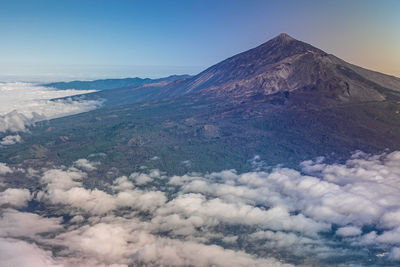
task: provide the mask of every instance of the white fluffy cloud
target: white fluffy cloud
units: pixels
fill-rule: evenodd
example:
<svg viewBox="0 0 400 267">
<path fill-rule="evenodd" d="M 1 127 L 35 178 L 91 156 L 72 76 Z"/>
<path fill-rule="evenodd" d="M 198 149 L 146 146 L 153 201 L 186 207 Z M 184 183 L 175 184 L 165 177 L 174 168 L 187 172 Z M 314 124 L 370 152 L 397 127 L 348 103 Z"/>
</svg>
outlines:
<svg viewBox="0 0 400 267">
<path fill-rule="evenodd" d="M 16 207 L 22 207 L 26 206 L 27 202 L 31 200 L 32 196 L 29 190 L 25 189 L 8 188 L 4 191 L 0 193 L 0 205 L 8 205 Z"/>
<path fill-rule="evenodd" d="M 336 233 L 337 235 L 345 237 L 352 236 L 357 236 L 361 234 L 362 232 L 360 228 L 359 227 L 349 226 L 345 226 L 347 227 L 342 227 L 337 230 Z"/>
<path fill-rule="evenodd" d="M 134 207 L 144 211 L 152 211 L 165 203 L 167 199 L 163 192 L 157 191 L 146 191 L 133 189 L 133 184 L 124 177 L 121 177 L 116 180 L 113 187 L 116 192 L 115 194 L 110 194 L 98 189 L 87 189 L 83 187 L 82 180 L 86 178 L 87 174 L 74 168 L 67 169 L 53 169 L 44 172 L 41 181 L 45 187 L 45 191 L 39 191 L 37 197 L 40 200 L 47 200 L 54 204 L 68 205 L 77 209 L 83 210 L 91 214 L 105 214 L 111 211 L 126 207 Z"/>
<path fill-rule="evenodd" d="M 38 121 L 56 118 L 79 113 L 88 111 L 99 107 L 101 103 L 96 101 L 64 99 L 52 100 L 52 99 L 93 92 L 93 90 L 58 90 L 51 88 L 43 87 L 28 83 L 0 83 L 0 132 L 16 132 L 25 131 L 30 126 Z"/>
<path fill-rule="evenodd" d="M 0 238 L 0 266 L 5 267 L 13 267 L 17 266 L 22 267 L 61 267 L 65 265 L 56 263 L 51 254 L 51 252 L 43 250 L 34 244 L 19 240 L 10 238 Z"/>
<path fill-rule="evenodd" d="M 18 143 L 20 143 L 22 140 L 20 136 L 21 135 L 8 135 L 10 136 L 6 136 L 0 141 L 0 145 L 12 145 Z"/>
<path fill-rule="evenodd" d="M 9 167 L 6 165 L 8 164 L 2 163 L 0 162 L 0 175 L 3 175 L 8 173 L 12 173 L 14 171 Z"/>
<path fill-rule="evenodd" d="M 138 229 L 131 223 L 117 222 L 114 220 L 112 224 L 104 223 L 99 223 L 92 226 L 84 226 L 77 230 L 60 235 L 58 238 L 71 249 L 92 257 L 103 263 L 108 264 L 114 263 L 123 264 L 146 264 L 146 266 L 199 266 L 201 267 L 214 266 L 291 266 L 292 265 L 282 264 L 274 259 L 268 259 L 258 258 L 244 252 L 225 249 L 219 246 L 202 244 L 195 242 L 159 237 Z"/>
<path fill-rule="evenodd" d="M 97 165 L 99 165 L 99 163 L 97 162 L 91 162 L 86 159 L 80 159 L 76 161 L 75 160 L 74 165 L 77 167 L 86 171 L 91 171 L 95 170 Z"/>
<path fill-rule="evenodd" d="M 66 266 L 126 266 L 131 265 L 164 266 L 280 266 L 284 263 L 326 265 L 334 259 L 339 263 L 346 263 L 346 259 L 358 257 L 360 265 L 372 263 L 376 265 L 396 265 L 400 258 L 400 152 L 374 156 L 358 153 L 344 164 L 325 164 L 322 158 L 302 163 L 302 171 L 278 167 L 268 172 L 258 171 L 240 174 L 232 170 L 204 175 L 194 173 L 170 177 L 157 170 L 118 177 L 112 184 L 106 184 L 101 188 L 85 188 L 85 179 L 94 179 L 92 169 L 83 167 L 91 162 L 80 160 L 84 165 L 73 163 L 74 167 L 62 167 L 36 171 L 42 187 L 31 194 L 37 196 L 33 199 L 47 208 L 38 214 L 6 209 L 2 211 L 0 222 L 0 236 L 7 246 L 18 244 L 23 249 L 28 249 L 41 260 L 47 260 L 52 264 L 62 264 Z M 30 191 L 8 189 L 2 193 L 22 207 L 31 197 Z M 57 211 L 60 216 L 54 216 L 53 211 Z"/>
<path fill-rule="evenodd" d="M 8 238 L 9 237 L 15 238 L 20 237 L 25 237 L 32 238 L 39 237 L 40 240 L 39 234 L 48 232 L 57 231 L 61 229 L 61 218 L 46 218 L 33 213 L 25 212 L 21 212 L 11 209 L 4 209 L 0 218 L 0 237 Z"/>
</svg>

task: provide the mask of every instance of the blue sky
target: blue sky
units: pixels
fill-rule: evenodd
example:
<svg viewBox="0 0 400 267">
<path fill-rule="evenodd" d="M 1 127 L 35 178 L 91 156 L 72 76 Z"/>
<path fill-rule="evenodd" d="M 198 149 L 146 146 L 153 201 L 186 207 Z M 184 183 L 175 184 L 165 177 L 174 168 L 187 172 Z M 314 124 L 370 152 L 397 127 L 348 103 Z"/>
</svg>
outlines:
<svg viewBox="0 0 400 267">
<path fill-rule="evenodd" d="M 236 1 L 232 0 L 198 1 L 82 1 L 36 1 L 2 0 L 0 4 L 0 79 L 31 79 L 54 80 L 79 78 L 84 79 L 104 77 L 143 76 L 155 77 L 178 73 L 195 74 L 203 69 L 228 57 L 263 43 L 281 32 L 286 32 L 296 38 L 310 43 L 353 63 L 400 77 L 400 1 L 310 1 Z"/>
</svg>

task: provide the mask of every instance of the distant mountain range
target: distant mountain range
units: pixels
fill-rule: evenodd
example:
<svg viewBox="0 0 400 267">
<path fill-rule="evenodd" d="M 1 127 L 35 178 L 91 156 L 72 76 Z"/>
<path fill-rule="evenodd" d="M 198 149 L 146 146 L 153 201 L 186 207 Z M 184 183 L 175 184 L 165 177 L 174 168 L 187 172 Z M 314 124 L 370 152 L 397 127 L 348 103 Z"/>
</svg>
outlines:
<svg viewBox="0 0 400 267">
<path fill-rule="evenodd" d="M 173 75 L 168 77 L 156 79 L 145 78 L 141 78 L 135 77 L 136 78 L 113 79 L 102 79 L 91 81 L 83 81 L 59 82 L 43 84 L 43 86 L 52 87 L 63 90 L 67 89 L 86 90 L 106 90 L 119 88 L 126 87 L 131 87 L 138 86 L 146 84 L 152 84 L 163 85 L 169 82 L 185 78 L 189 78 L 189 75 Z"/>
<path fill-rule="evenodd" d="M 180 162 L 189 160 L 193 171 L 210 171 L 234 168 L 240 170 L 250 169 L 249 159 L 257 155 L 272 165 L 282 163 L 295 168 L 300 161 L 323 155 L 329 160 L 334 161 L 346 158 L 356 149 L 371 153 L 400 149 L 400 79 L 353 65 L 308 44 L 294 39 L 286 34 L 282 34 L 255 48 L 227 59 L 194 76 L 174 76 L 158 80 L 140 79 L 109 80 L 48 84 L 57 88 L 94 89 L 103 90 L 75 98 L 105 99 L 104 108 L 90 112 L 43 123 L 32 129 L 31 134 L 23 137 L 24 142 L 38 145 L 48 152 L 41 160 L 44 164 L 49 162 L 67 163 L 78 157 L 85 157 L 91 153 L 106 153 L 109 157 L 111 166 L 116 164 L 122 168 L 134 170 L 144 165 L 174 173 L 184 173 L 188 169 Z M 10 147 L 3 157 L 10 157 L 23 154 L 26 147 L 15 145 Z M 30 160 L 31 154 L 26 154 L 21 160 Z M 157 161 L 148 160 L 156 156 L 161 159 Z M 111 89 L 122 84 L 122 88 Z"/>
</svg>

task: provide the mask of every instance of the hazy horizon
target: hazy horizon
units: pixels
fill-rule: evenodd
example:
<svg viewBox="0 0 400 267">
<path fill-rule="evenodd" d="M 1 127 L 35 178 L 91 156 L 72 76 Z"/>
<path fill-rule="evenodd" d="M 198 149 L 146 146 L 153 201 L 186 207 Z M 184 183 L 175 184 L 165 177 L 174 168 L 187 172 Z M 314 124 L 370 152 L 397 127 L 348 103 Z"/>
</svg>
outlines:
<svg viewBox="0 0 400 267">
<path fill-rule="evenodd" d="M 53 66 L 40 66 L 30 65 L 32 66 L 14 67 L 24 71 L 22 72 L 12 71 L 2 72 L 0 67 L 0 82 L 25 82 L 40 83 L 66 81 L 81 80 L 111 79 L 130 78 L 136 77 L 156 79 L 173 75 L 194 75 L 202 71 L 205 68 L 192 66 L 146 66 L 124 65 L 75 65 Z"/>
</svg>

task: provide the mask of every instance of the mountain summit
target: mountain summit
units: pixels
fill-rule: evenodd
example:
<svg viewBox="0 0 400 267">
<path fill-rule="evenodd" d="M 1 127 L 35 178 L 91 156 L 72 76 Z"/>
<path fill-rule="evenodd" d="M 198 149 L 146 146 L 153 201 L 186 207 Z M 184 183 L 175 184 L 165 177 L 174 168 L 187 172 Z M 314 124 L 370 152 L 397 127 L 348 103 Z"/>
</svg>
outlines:
<svg viewBox="0 0 400 267">
<path fill-rule="evenodd" d="M 311 45 L 295 39 L 284 32 L 269 41 L 257 47 L 229 58 L 205 70 L 187 81 L 179 91 L 187 93 L 199 91 L 207 91 L 221 97 L 238 98 L 247 98 L 264 96 L 286 92 L 299 92 L 312 90 L 318 95 L 328 101 L 339 101 L 343 102 L 356 101 L 382 101 L 393 91 L 400 92 L 400 79 L 387 75 L 367 70 L 348 63 Z"/>
<path fill-rule="evenodd" d="M 277 39 L 283 41 L 294 41 L 295 39 L 286 33 L 282 33 L 280 34 L 273 39 Z"/>
</svg>

